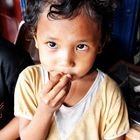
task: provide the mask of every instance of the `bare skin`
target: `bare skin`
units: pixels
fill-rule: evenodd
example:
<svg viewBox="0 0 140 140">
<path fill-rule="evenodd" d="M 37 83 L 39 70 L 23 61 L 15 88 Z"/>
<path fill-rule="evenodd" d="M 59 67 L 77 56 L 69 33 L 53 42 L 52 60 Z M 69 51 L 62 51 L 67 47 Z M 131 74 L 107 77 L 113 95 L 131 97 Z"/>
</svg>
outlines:
<svg viewBox="0 0 140 140">
<path fill-rule="evenodd" d="M 0 139 L 3 140 L 17 140 L 15 139 L 19 138 L 19 130 L 18 132 L 19 128 L 19 119 L 16 117 L 12 119 L 4 128 L 0 130 Z"/>
</svg>

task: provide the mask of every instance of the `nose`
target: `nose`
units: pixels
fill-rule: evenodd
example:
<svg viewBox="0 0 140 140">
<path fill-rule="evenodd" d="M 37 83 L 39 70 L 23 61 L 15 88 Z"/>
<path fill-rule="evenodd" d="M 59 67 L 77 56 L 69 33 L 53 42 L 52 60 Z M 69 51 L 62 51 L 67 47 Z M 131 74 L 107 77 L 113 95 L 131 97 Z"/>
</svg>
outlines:
<svg viewBox="0 0 140 140">
<path fill-rule="evenodd" d="M 61 58 L 57 61 L 59 61 L 60 66 L 65 67 L 73 67 L 75 65 L 74 56 L 73 52 L 70 50 L 66 49 L 59 52 L 59 57 L 57 58 Z"/>
</svg>

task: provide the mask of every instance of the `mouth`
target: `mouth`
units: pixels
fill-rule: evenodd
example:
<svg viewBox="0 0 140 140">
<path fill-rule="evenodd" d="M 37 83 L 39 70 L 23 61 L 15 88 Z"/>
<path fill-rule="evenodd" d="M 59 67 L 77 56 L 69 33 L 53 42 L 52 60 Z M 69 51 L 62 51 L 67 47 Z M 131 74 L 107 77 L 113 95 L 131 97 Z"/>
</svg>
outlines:
<svg viewBox="0 0 140 140">
<path fill-rule="evenodd" d="M 67 72 L 62 72 L 53 70 L 52 69 L 49 73 L 54 77 L 59 74 L 62 75 L 62 80 L 64 77 L 65 76 L 66 76 L 72 80 L 74 76 L 74 74 Z"/>
<path fill-rule="evenodd" d="M 61 78 L 60 79 L 61 82 L 65 77 L 67 77 L 71 80 L 72 80 L 72 76 L 69 74 L 63 74 Z"/>
</svg>

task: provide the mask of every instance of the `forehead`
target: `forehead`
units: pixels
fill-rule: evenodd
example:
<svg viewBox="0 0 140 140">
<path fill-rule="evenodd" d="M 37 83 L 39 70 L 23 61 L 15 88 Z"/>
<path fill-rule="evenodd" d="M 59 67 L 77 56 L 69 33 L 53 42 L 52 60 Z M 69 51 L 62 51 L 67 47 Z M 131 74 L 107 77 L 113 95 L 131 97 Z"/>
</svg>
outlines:
<svg viewBox="0 0 140 140">
<path fill-rule="evenodd" d="M 78 36 L 84 35 L 95 36 L 96 33 L 96 37 L 99 37 L 100 33 L 100 29 L 98 24 L 97 24 L 95 19 L 92 19 L 88 16 L 82 11 L 79 15 L 71 19 L 53 19 L 47 17 L 48 12 L 48 8 L 45 9 L 43 13 L 40 14 L 40 16 L 37 27 L 37 33 L 41 34 L 42 33 L 46 31 L 46 33 L 53 33 L 54 37 L 56 35 L 60 35 L 64 33 L 65 31 L 65 35 L 70 35 L 68 34 L 74 35 L 74 34 Z"/>
</svg>

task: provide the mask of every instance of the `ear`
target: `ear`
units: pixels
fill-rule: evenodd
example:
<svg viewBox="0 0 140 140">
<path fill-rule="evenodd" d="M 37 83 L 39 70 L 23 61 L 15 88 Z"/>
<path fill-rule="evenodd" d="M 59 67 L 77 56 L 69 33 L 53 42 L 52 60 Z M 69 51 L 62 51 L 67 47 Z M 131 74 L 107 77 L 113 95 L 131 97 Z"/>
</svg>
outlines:
<svg viewBox="0 0 140 140">
<path fill-rule="evenodd" d="M 33 36 L 35 42 L 35 46 L 38 50 L 38 45 L 36 36 Z"/>
<path fill-rule="evenodd" d="M 110 36 L 108 35 L 107 35 L 106 34 L 104 42 L 99 45 L 97 54 L 101 54 L 105 46 L 110 40 Z"/>
</svg>

